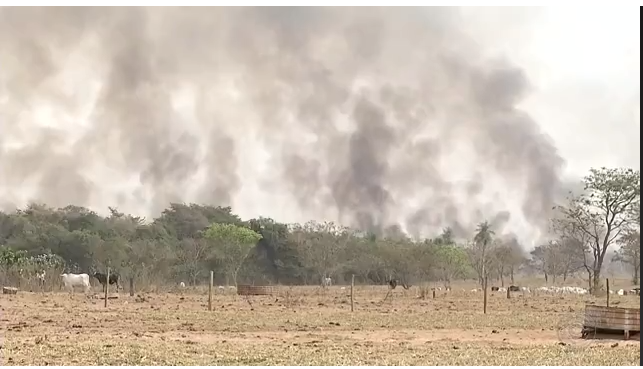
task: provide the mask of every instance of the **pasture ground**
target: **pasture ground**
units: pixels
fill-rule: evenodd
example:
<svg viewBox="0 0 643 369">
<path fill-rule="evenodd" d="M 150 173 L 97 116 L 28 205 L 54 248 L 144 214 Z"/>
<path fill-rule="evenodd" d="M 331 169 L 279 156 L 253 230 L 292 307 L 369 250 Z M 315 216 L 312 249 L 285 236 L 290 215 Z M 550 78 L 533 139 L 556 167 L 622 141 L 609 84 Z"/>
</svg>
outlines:
<svg viewBox="0 0 643 369">
<path fill-rule="evenodd" d="M 502 293 L 489 293 L 488 314 L 482 314 L 482 292 L 464 292 L 458 289 L 448 293 L 438 292 L 436 298 L 419 299 L 420 289 L 414 286 L 406 292 L 400 288 L 393 291 L 393 297 L 382 302 L 387 292 L 386 286 L 355 286 L 355 313 L 350 312 L 349 288 L 333 287 L 324 290 L 318 287 L 279 287 L 274 296 L 244 298 L 231 291 L 215 295 L 213 312 L 207 311 L 207 291 L 202 289 L 173 293 L 142 294 L 132 297 L 123 291 L 104 308 L 104 300 L 87 298 L 82 294 L 21 292 L 17 295 L 1 295 L 2 365 L 503 365 L 638 365 L 640 361 L 640 341 L 591 341 L 560 338 L 559 327 L 562 321 L 579 331 L 573 324 L 582 316 L 585 303 L 596 301 L 593 297 L 570 295 L 523 295 L 515 292 L 510 300 Z M 611 304 L 626 307 L 640 307 L 639 297 L 611 295 Z"/>
</svg>

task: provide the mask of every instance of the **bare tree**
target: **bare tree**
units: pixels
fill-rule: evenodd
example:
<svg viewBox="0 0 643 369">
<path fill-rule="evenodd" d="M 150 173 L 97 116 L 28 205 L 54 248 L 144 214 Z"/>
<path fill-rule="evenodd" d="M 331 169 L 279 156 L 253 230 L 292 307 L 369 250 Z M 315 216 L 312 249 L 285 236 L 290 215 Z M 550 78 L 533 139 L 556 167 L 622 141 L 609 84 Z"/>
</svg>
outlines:
<svg viewBox="0 0 643 369">
<path fill-rule="evenodd" d="M 177 253 L 177 258 L 182 266 L 184 271 L 189 276 L 191 285 L 196 285 L 198 279 L 202 274 L 205 269 L 204 264 L 211 255 L 210 247 L 207 241 L 202 239 L 197 239 L 187 238 L 180 241 Z"/>
<path fill-rule="evenodd" d="M 618 261 L 632 268 L 632 284 L 637 285 L 639 284 L 640 258 L 640 233 L 637 231 L 632 231 L 627 234 L 618 241 L 620 248 L 614 255 L 613 261 Z"/>
<path fill-rule="evenodd" d="M 624 235 L 633 221 L 632 215 L 640 198 L 640 171 L 630 169 L 602 169 L 591 169 L 589 175 L 584 178 L 585 193 L 569 197 L 569 205 L 558 207 L 562 215 L 554 220 L 555 230 L 565 239 L 570 239 L 577 243 L 583 253 L 584 265 L 590 278 L 590 287 L 591 291 L 597 291 L 600 285 L 600 277 L 605 255 L 611 245 Z"/>
<path fill-rule="evenodd" d="M 514 282 L 514 275 L 516 270 L 525 260 L 522 249 L 515 238 L 511 237 L 506 237 L 501 240 L 497 240 L 492 250 L 490 250 L 491 263 L 495 270 L 496 275 L 500 280 L 502 286 L 504 286 L 504 278 L 509 275 L 512 285 Z"/>
</svg>

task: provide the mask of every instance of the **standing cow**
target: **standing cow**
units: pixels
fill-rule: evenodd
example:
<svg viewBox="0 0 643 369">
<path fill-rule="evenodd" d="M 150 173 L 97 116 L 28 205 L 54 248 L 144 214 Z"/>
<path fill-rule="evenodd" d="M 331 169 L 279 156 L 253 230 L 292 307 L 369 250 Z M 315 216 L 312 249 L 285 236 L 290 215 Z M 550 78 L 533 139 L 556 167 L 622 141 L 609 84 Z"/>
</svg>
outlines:
<svg viewBox="0 0 643 369">
<path fill-rule="evenodd" d="M 65 273 L 61 275 L 62 279 L 65 289 L 69 291 L 71 295 L 74 291 L 74 287 L 83 287 L 85 294 L 89 293 L 91 287 L 88 274 L 79 274 Z"/>
<path fill-rule="evenodd" d="M 325 287 L 330 287 L 332 284 L 332 279 L 329 277 L 323 277 L 322 280 L 322 286 Z"/>
<path fill-rule="evenodd" d="M 110 273 L 109 278 L 109 285 L 113 285 L 116 284 L 117 290 L 117 291 L 121 289 L 120 282 L 119 284 L 120 279 L 118 273 Z M 103 291 L 105 291 L 107 283 L 107 275 L 102 273 L 96 272 L 92 276 L 97 279 L 102 286 L 103 287 Z"/>
<path fill-rule="evenodd" d="M 44 270 L 40 270 L 42 271 L 36 273 L 36 277 L 40 288 L 42 289 L 40 290 L 44 289 L 46 280 L 46 273 Z"/>
</svg>

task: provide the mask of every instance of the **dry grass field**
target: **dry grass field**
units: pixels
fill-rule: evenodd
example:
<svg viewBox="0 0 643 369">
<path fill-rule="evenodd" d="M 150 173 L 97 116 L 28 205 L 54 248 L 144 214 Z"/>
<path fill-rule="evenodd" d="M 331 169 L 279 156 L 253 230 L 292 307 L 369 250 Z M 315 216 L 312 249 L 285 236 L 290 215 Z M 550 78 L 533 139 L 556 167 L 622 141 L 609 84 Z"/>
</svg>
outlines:
<svg viewBox="0 0 643 369">
<path fill-rule="evenodd" d="M 560 322 L 577 320 L 586 302 L 596 301 L 588 296 L 546 296 L 514 294 L 510 300 L 502 293 L 489 293 L 488 314 L 482 314 L 482 293 L 464 292 L 458 289 L 448 293 L 438 292 L 436 298 L 418 299 L 419 288 L 393 290 L 393 297 L 382 302 L 387 291 L 386 287 L 359 286 L 355 288 L 355 312 L 350 312 L 349 288 L 280 287 L 274 296 L 244 298 L 230 292 L 215 295 L 213 312 L 207 311 L 207 292 L 194 290 L 181 293 L 147 294 L 132 297 L 122 292 L 104 308 L 104 300 L 87 298 L 81 294 L 21 292 L 17 295 L 1 295 L 2 359 L 4 365 L 436 365 L 638 365 L 640 360 L 640 344 L 637 340 L 625 341 L 572 340 L 558 337 Z M 639 296 L 611 296 L 611 302 L 619 306 L 640 307 Z"/>
</svg>

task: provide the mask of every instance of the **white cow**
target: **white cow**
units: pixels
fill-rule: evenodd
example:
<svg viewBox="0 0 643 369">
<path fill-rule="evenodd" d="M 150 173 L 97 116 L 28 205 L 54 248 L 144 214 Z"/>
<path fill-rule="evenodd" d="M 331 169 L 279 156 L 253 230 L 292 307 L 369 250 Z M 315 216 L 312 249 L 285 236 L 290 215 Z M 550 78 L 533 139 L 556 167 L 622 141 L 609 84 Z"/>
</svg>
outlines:
<svg viewBox="0 0 643 369">
<path fill-rule="evenodd" d="M 42 270 L 39 274 L 37 271 L 36 275 L 38 282 L 41 287 L 44 286 L 46 277 L 46 274 L 44 270 Z"/>
<path fill-rule="evenodd" d="M 66 274 L 61 274 L 62 280 L 65 287 L 71 293 L 73 293 L 75 287 L 83 287 L 85 293 L 87 294 L 90 290 L 91 286 L 89 276 L 88 274 L 76 274 L 68 273 L 70 274 L 64 273 Z"/>
<path fill-rule="evenodd" d="M 331 286 L 332 284 L 332 279 L 329 277 L 326 277 L 322 278 L 322 286 L 327 287 Z"/>
</svg>

